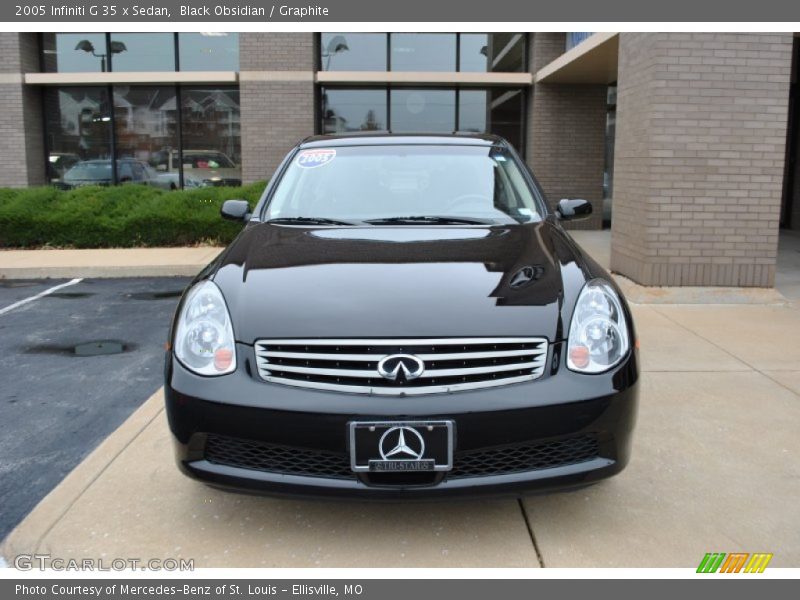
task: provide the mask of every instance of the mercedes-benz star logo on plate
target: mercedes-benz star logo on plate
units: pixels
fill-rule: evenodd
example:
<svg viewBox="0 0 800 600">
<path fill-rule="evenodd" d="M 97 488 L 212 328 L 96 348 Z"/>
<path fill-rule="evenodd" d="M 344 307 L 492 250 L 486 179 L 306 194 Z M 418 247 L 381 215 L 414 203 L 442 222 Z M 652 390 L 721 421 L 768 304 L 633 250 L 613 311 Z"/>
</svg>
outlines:
<svg viewBox="0 0 800 600">
<path fill-rule="evenodd" d="M 414 460 L 419 461 L 423 457 L 425 450 L 425 446 L 424 441 L 421 435 L 416 429 L 405 426 L 395 426 L 384 432 L 379 441 L 379 451 L 383 460 Z"/>
<path fill-rule="evenodd" d="M 406 381 L 415 379 L 419 377 L 423 374 L 425 367 L 424 362 L 419 358 L 415 356 L 407 354 L 396 354 L 387 356 L 380 360 L 378 364 L 378 373 L 386 379 L 393 381 Z"/>
</svg>

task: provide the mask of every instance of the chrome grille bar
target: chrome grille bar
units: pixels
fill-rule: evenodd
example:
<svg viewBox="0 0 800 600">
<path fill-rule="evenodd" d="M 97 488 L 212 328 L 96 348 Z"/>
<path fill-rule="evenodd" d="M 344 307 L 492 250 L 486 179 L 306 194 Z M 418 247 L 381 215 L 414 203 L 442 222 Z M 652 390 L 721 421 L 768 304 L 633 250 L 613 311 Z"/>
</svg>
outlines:
<svg viewBox="0 0 800 600">
<path fill-rule="evenodd" d="M 256 362 L 259 376 L 267 382 L 330 391 L 384 395 L 413 395 L 451 392 L 499 386 L 536 379 L 544 373 L 549 341 L 540 337 L 515 337 L 511 338 L 464 338 L 330 339 L 263 339 L 255 342 Z M 424 362 L 425 368 L 417 379 L 387 380 L 378 373 L 378 362 L 393 354 L 410 354 Z"/>
</svg>

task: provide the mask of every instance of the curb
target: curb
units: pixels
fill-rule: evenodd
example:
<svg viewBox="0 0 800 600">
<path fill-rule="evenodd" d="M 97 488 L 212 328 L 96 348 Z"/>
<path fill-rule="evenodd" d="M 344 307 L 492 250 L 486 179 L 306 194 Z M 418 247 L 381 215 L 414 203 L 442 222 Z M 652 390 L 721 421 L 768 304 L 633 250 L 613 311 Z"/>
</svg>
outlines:
<svg viewBox="0 0 800 600">
<path fill-rule="evenodd" d="M 103 473 L 106 469 L 164 410 L 163 388 L 160 388 L 151 396 L 96 448 L 85 458 L 54 488 L 33 509 L 8 535 L 0 545 L 0 559 L 25 554 L 34 554 L 39 551 L 48 534 L 80 499 L 83 494 Z"/>
<path fill-rule="evenodd" d="M 65 267 L 22 267 L 0 268 L 0 280 L 37 279 L 66 279 L 81 278 L 85 279 L 110 278 L 172 277 L 195 277 L 207 263 L 199 264 L 118 266 L 100 267 L 87 266 Z"/>
</svg>

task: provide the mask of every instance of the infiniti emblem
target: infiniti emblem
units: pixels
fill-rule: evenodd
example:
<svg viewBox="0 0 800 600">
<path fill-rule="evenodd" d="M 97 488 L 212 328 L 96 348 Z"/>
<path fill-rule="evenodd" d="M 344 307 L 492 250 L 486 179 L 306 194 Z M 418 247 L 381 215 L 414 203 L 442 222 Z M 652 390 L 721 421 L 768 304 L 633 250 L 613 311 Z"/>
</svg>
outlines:
<svg viewBox="0 0 800 600">
<path fill-rule="evenodd" d="M 379 374 L 386 379 L 393 381 L 413 380 L 421 376 L 425 368 L 424 362 L 419 358 L 415 356 L 407 354 L 393 354 L 385 357 L 379 361 L 377 369 Z"/>
<path fill-rule="evenodd" d="M 419 461 L 425 453 L 425 446 L 424 441 L 421 435 L 416 429 L 405 426 L 395 426 L 387 430 L 381 437 L 379 443 L 379 450 L 381 457 L 385 460 L 411 459 Z"/>
</svg>

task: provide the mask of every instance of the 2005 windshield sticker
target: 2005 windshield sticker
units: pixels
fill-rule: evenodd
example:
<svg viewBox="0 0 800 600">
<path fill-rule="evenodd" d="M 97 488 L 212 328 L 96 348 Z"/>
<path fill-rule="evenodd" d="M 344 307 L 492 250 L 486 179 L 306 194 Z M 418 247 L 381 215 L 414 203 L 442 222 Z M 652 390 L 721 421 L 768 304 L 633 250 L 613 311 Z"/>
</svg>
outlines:
<svg viewBox="0 0 800 600">
<path fill-rule="evenodd" d="M 327 164 L 333 161 L 336 156 L 336 149 L 310 149 L 308 150 L 304 150 L 299 153 L 296 160 L 297 165 L 303 168 L 316 168 Z"/>
</svg>

